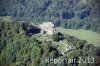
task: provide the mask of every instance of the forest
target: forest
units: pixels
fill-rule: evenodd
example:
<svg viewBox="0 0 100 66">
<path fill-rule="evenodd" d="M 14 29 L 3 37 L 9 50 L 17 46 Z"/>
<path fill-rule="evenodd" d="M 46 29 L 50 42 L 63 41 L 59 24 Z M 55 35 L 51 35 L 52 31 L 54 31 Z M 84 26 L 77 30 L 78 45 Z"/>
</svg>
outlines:
<svg viewBox="0 0 100 66">
<path fill-rule="evenodd" d="M 4 0 L 0 0 L 0 16 L 12 16 L 16 21 L 20 20 L 24 20 L 33 22 L 37 24 L 38 22 L 39 24 L 45 21 L 50 21 L 54 23 L 55 25 L 55 27 L 63 27 L 69 29 L 85 29 L 94 31 L 98 33 L 100 33 L 100 21 L 99 23 L 100 19 L 100 1 L 98 0 L 85 0 L 87 1 L 86 4 L 85 4 L 83 0 L 40 0 L 42 1 L 38 0 L 6 0 L 8 1 Z"/>
<path fill-rule="evenodd" d="M 100 34 L 100 0 L 0 0 L 0 62 L 0 66 L 99 66 L 100 64 L 100 47 L 95 47 L 94 44 L 87 44 L 89 43 L 85 40 L 80 39 L 76 37 L 60 33 L 51 35 L 39 34 L 40 30 L 36 25 L 42 24 L 44 22 L 48 21 L 53 22 L 54 26 L 54 28 L 59 27 L 61 27 L 67 29 L 75 29 L 75 30 L 79 29 L 83 29 L 92 31 L 97 33 Z M 47 63 L 46 61 L 46 57 L 56 59 L 72 58 L 76 59 L 75 63 L 65 63 L 67 62 L 59 63 L 55 63 L 57 64 L 51 63 Z M 67 41 L 65 45 L 72 44 L 76 47 L 76 49 L 68 51 L 63 54 L 60 53 L 62 52 L 58 49 L 59 47 L 63 49 L 62 44 L 61 46 L 60 41 L 62 41 L 65 40 Z M 87 63 L 81 62 L 83 63 L 78 63 L 79 59 L 79 57 L 84 57 L 82 58 L 90 57 L 94 57 L 94 63 Z M 5 17 L 3 16 L 10 16 L 13 21 L 6 20 L 2 20 L 1 17 Z M 47 38 L 52 40 L 46 40 Z M 58 45 L 54 44 L 57 43 L 60 45 Z M 82 60 L 85 61 L 85 59 Z"/>
<path fill-rule="evenodd" d="M 27 35 L 27 32 L 31 29 L 37 28 L 36 27 L 31 25 L 31 24 L 26 22 L 22 23 L 18 22 L 8 22 L 0 21 L 0 66 L 49 66 L 53 65 L 54 66 L 71 66 L 69 65 L 75 66 L 73 65 L 82 66 L 96 66 L 100 64 L 100 56 L 99 52 L 100 54 L 99 48 L 93 46 L 95 45 L 91 44 L 87 44 L 87 41 L 85 40 L 81 40 L 72 36 L 61 34 L 56 35 L 52 35 L 51 37 L 53 40 L 54 41 L 50 42 L 48 41 L 39 41 L 37 38 L 41 37 L 43 35 L 38 35 L 34 34 L 31 36 Z M 94 57 L 95 59 L 95 63 L 68 63 L 70 64 L 66 63 L 59 63 L 55 64 L 51 63 L 46 63 L 46 57 L 51 58 L 57 59 L 58 58 L 72 58 L 72 57 L 78 60 L 77 58 L 82 56 L 83 57 Z M 76 50 L 71 51 L 67 52 L 64 54 L 60 54 L 60 52 L 56 47 L 54 43 L 51 43 L 54 42 L 58 42 L 60 38 L 66 39 L 69 42 L 75 45 L 76 46 Z"/>
</svg>

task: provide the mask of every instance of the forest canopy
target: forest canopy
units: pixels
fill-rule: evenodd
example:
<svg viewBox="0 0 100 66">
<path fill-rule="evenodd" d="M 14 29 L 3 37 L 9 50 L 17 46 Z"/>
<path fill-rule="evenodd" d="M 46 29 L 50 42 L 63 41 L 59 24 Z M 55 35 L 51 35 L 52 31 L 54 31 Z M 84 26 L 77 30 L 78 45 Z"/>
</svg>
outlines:
<svg viewBox="0 0 100 66">
<path fill-rule="evenodd" d="M 94 57 L 96 62 L 97 63 L 93 63 L 94 66 L 99 64 L 99 59 L 98 61 L 100 54 L 99 56 L 99 51 L 96 50 L 98 49 L 94 47 L 93 44 L 86 44 L 88 43 L 84 40 L 79 40 L 79 39 L 72 36 L 62 34 L 50 36 L 45 36 L 53 39 L 53 41 L 52 42 L 48 41 L 40 41 L 37 39 L 41 37 L 45 35 L 41 35 L 37 34 L 38 35 L 33 34 L 32 36 L 27 35 L 27 31 L 28 31 L 33 28 L 37 28 L 36 27 L 31 25 L 31 24 L 26 22 L 22 23 L 16 22 L 8 22 L 0 21 L 0 66 L 48 66 L 50 65 L 59 66 L 59 63 L 55 64 L 50 63 L 46 63 L 46 57 L 51 58 L 57 59 L 58 58 L 73 58 L 71 57 L 78 58 L 79 56 L 86 57 Z M 74 50 L 64 53 L 66 54 L 61 54 L 61 51 L 58 50 L 56 44 L 55 46 L 54 42 L 57 43 L 58 42 L 60 38 L 66 39 L 69 43 L 72 43 L 75 47 L 76 45 L 76 50 Z M 60 66 L 68 65 L 72 65 L 70 62 L 70 64 L 64 63 L 60 63 Z M 81 65 L 77 63 L 76 63 L 74 65 Z M 87 66 L 91 66 L 91 64 L 88 64 L 89 65 Z M 87 64 L 83 64 L 83 65 L 87 65 Z M 27 28 L 24 28 L 25 27 Z"/>
</svg>

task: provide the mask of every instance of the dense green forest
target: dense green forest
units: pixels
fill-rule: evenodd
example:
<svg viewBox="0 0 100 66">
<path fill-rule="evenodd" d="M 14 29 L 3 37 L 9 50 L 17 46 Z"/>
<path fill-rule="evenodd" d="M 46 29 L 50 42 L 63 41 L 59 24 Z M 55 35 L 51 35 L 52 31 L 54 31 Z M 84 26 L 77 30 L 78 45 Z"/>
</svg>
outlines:
<svg viewBox="0 0 100 66">
<path fill-rule="evenodd" d="M 41 34 L 40 31 L 41 29 L 36 25 L 42 24 L 42 22 L 44 22 L 48 21 L 53 22 L 55 28 L 58 27 L 62 27 L 68 29 L 83 29 L 90 30 L 95 32 L 100 33 L 100 0 L 0 0 L 0 66 L 100 66 L 100 49 L 99 45 L 98 47 L 93 46 L 96 44 L 87 44 L 89 43 L 85 40 L 82 40 L 76 37 L 65 34 L 60 33 L 60 32 L 56 34 L 50 35 Z M 64 59 L 66 58 L 70 59 L 71 58 L 76 59 L 75 62 L 76 63 L 67 63 L 68 61 L 69 60 L 65 61 L 65 60 L 61 63 L 55 63 L 54 64 L 53 59 Z M 63 49 L 63 51 L 66 47 L 66 45 L 70 45 L 71 44 L 76 47 L 74 48 L 76 49 L 68 51 L 63 54 L 62 53 L 61 49 Z M 89 63 L 87 59 L 85 62 L 85 58 L 88 58 L 89 56 L 89 58 L 94 57 L 94 63 Z M 50 62 L 46 62 L 47 58 L 51 58 Z M 2 17 L 4 16 L 10 16 L 12 20 L 9 19 L 9 17 Z M 82 57 L 83 59 L 81 62 L 79 57 Z M 63 44 L 63 41 L 65 41 L 65 44 Z M 92 60 L 90 59 L 89 61 L 92 61 L 93 59 Z M 80 60 L 81 63 L 79 63 Z M 61 43 L 62 41 L 62 45 Z M 60 47 L 60 51 L 59 49 Z"/>
<path fill-rule="evenodd" d="M 33 26 L 29 23 L 25 22 L 21 23 L 17 22 L 5 22 L 0 20 L 0 66 L 99 66 L 100 64 L 100 56 L 98 48 L 95 47 L 91 44 L 86 44 L 88 43 L 84 40 L 80 40 L 77 38 L 67 35 L 62 34 L 58 35 L 49 36 L 48 34 L 48 36 L 54 40 L 51 42 L 50 42 L 48 41 L 40 41 L 37 39 L 43 35 L 40 35 L 32 34 L 32 36 L 30 36 L 26 33 L 31 29 L 32 29 L 36 28 L 35 29 L 38 27 Z M 76 59 L 77 59 L 76 61 L 78 61 L 78 59 L 79 56 L 86 57 L 94 57 L 95 59 L 95 63 L 76 63 L 78 62 L 74 63 L 55 63 L 57 64 L 50 63 L 46 63 L 46 57 L 51 58 L 57 59 L 58 58 L 72 58 L 72 57 Z M 76 46 L 76 50 L 73 50 L 68 52 L 64 54 L 60 54 L 60 52 L 56 47 L 54 43 L 51 43 L 53 42 L 57 42 L 59 41 L 59 37 L 60 38 L 66 39 L 69 43 L 70 42 Z"/>
<path fill-rule="evenodd" d="M 54 22 L 55 26 L 58 27 L 58 26 L 63 27 L 69 29 L 79 29 L 81 28 L 94 31 L 100 33 L 100 21 L 99 23 L 100 19 L 100 0 L 0 0 L 0 16 L 12 16 L 15 20 L 19 21 L 17 20 L 22 20 L 31 21 L 35 23 L 40 23 L 44 21 L 50 21 Z"/>
</svg>

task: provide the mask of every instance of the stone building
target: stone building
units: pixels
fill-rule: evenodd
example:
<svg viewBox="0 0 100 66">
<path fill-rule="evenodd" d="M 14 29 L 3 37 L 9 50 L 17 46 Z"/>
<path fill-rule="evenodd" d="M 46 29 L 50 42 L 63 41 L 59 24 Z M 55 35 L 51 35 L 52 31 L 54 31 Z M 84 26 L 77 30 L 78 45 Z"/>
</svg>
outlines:
<svg viewBox="0 0 100 66">
<path fill-rule="evenodd" d="M 41 33 L 42 33 L 45 34 L 43 33 L 50 35 L 57 33 L 57 32 L 54 28 L 54 26 L 52 22 L 44 22 L 39 26 L 41 29 Z"/>
</svg>

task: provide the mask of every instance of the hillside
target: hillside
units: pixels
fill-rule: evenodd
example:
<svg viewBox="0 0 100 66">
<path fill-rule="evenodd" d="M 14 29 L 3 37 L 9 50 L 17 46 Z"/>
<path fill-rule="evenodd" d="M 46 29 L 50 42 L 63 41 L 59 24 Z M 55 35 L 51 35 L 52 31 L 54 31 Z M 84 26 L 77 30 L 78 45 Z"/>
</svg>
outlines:
<svg viewBox="0 0 100 66">
<path fill-rule="evenodd" d="M 99 53 L 100 52 L 98 48 L 95 48 L 93 44 L 86 44 L 88 43 L 84 40 L 81 40 L 72 36 L 61 34 L 62 33 L 51 35 L 47 35 L 39 33 L 39 32 L 37 33 L 34 31 L 38 30 L 38 27 L 36 27 L 27 22 L 10 22 L 0 21 L 0 66 L 53 66 L 66 66 L 66 65 L 70 66 L 70 65 L 91 66 L 91 62 L 93 66 L 95 66 L 99 65 L 100 56 Z M 81 64 L 84 62 L 79 63 L 80 60 L 78 58 L 81 57 L 91 57 L 95 58 L 95 63 L 93 59 L 89 63 Z M 61 62 L 55 62 L 54 60 L 50 61 L 49 59 L 47 62 L 47 58 L 52 59 L 63 59 L 68 58 L 66 59 L 74 58 L 78 62 L 72 62 L 70 63 L 66 60 Z M 74 49 L 71 47 L 75 47 Z M 63 49 L 63 53 L 62 51 Z M 50 39 L 52 40 L 49 40 Z"/>
<path fill-rule="evenodd" d="M 76 30 L 72 29 L 66 29 L 59 27 L 55 29 L 59 30 L 58 31 L 64 34 L 69 35 L 76 37 L 80 39 L 86 40 L 89 44 L 94 44 L 94 46 L 98 47 L 99 46 L 100 48 L 100 34 L 97 33 L 92 31 L 81 29 Z"/>
<path fill-rule="evenodd" d="M 100 66 L 100 0 L 0 0 L 0 66 Z"/>
<path fill-rule="evenodd" d="M 89 0 L 40 0 L 42 1 L 38 0 L 0 0 L 0 16 L 12 16 L 15 20 L 19 21 L 17 20 L 22 20 L 31 21 L 35 23 L 40 23 L 44 21 L 50 21 L 54 22 L 55 26 L 58 26 L 66 28 L 77 29 L 81 28 L 94 31 L 100 33 L 100 17 L 99 19 L 100 15 L 100 0 L 91 0 L 93 1 Z"/>
</svg>

